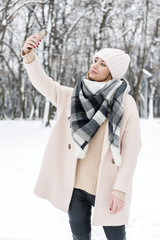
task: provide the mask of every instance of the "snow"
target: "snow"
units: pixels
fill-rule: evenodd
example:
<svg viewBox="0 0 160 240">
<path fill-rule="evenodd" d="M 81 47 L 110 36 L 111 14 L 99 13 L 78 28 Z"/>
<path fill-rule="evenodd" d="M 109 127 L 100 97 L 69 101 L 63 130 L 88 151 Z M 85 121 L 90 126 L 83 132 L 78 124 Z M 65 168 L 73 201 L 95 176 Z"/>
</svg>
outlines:
<svg viewBox="0 0 160 240">
<path fill-rule="evenodd" d="M 15 121 L 8 120 L 4 121 L 0 121 L 0 147 L 1 145 L 0 159 L 0 240 L 53 240 L 72 239 L 67 214 L 62 212 L 51 205 L 48 201 L 38 198 L 33 194 L 33 190 L 41 164 L 44 151 L 51 131 L 51 127 L 45 128 L 41 121 L 31 121 L 17 120 Z M 160 119 L 147 120 L 141 119 L 141 128 L 143 144 L 139 157 L 134 177 L 133 191 L 133 195 L 131 207 L 130 221 L 126 226 L 127 240 L 156 240 L 160 239 L 160 210 L 159 206 L 160 198 L 160 173 L 159 175 L 160 163 L 159 138 L 160 136 Z M 92 229 L 92 240 L 106 240 L 105 236 L 101 226 L 94 227 Z M 52 121 L 53 128 L 55 121 Z"/>
<path fill-rule="evenodd" d="M 152 77 L 152 74 L 148 71 L 145 69 L 143 69 L 143 73 L 145 73 L 148 77 Z"/>
</svg>

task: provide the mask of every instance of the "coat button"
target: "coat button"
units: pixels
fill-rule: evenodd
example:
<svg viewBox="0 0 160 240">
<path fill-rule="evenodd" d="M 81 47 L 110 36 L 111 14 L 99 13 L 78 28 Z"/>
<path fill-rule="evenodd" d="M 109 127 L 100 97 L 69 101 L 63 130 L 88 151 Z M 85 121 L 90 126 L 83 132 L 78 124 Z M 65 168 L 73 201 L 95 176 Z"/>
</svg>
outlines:
<svg viewBox="0 0 160 240">
<path fill-rule="evenodd" d="M 112 163 L 115 164 L 115 160 L 113 159 L 112 158 Z"/>
<path fill-rule="evenodd" d="M 71 149 L 71 144 L 68 144 L 68 149 Z"/>
</svg>

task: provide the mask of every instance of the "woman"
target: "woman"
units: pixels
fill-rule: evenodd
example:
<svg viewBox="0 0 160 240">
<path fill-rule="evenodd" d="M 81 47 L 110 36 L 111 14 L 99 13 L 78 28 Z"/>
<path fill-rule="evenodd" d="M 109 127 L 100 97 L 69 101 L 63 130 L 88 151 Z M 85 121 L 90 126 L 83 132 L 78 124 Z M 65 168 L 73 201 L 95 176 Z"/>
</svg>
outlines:
<svg viewBox="0 0 160 240">
<path fill-rule="evenodd" d="M 109 48 L 105 48 L 96 53 L 93 57 L 93 63 L 87 74 L 81 77 L 74 88 L 63 86 L 46 75 L 39 62 L 33 48 L 38 47 L 40 40 L 38 35 L 32 35 L 26 40 L 21 54 L 23 58 L 24 65 L 31 81 L 35 88 L 46 97 L 57 107 L 57 119 L 45 151 L 39 176 L 34 191 L 37 196 L 47 199 L 56 207 L 63 211 L 68 213 L 70 226 L 74 240 L 86 240 L 91 239 L 91 210 L 93 205 L 95 207 L 93 215 L 92 226 L 103 226 L 104 232 L 108 240 L 122 240 L 126 239 L 125 223 L 128 224 L 132 190 L 132 180 L 138 156 L 141 146 L 141 141 L 139 119 L 137 108 L 134 100 L 128 93 L 130 89 L 128 82 L 123 78 L 128 68 L 130 60 L 129 55 L 118 49 Z"/>
</svg>

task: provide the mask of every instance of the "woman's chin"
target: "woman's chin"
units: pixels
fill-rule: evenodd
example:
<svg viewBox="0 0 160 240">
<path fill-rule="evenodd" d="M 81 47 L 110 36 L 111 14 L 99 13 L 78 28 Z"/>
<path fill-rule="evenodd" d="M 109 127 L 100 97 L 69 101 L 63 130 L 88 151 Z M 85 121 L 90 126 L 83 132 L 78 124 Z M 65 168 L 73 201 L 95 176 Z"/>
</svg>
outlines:
<svg viewBox="0 0 160 240">
<path fill-rule="evenodd" d="M 95 75 L 90 73 L 89 75 L 89 79 L 95 81 L 97 81 L 97 79 Z"/>
<path fill-rule="evenodd" d="M 89 77 L 90 80 L 94 81 L 101 82 L 105 81 L 105 79 L 101 79 L 95 74 L 89 73 L 88 77 Z"/>
<path fill-rule="evenodd" d="M 105 80 L 101 79 L 100 79 L 94 76 L 89 75 L 89 79 L 92 81 L 102 82 L 106 80 L 104 79 Z"/>
</svg>

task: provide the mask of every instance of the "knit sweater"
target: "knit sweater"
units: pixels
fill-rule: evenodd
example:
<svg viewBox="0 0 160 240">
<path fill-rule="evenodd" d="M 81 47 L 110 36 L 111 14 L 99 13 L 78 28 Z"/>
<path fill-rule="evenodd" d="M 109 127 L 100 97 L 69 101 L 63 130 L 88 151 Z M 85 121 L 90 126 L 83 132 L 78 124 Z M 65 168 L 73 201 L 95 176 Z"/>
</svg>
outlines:
<svg viewBox="0 0 160 240">
<path fill-rule="evenodd" d="M 88 147 L 88 150 L 84 159 L 78 159 L 77 162 L 77 167 L 76 172 L 75 183 L 74 188 L 79 188 L 88 192 L 91 194 L 96 195 L 97 181 L 99 169 L 100 158 L 101 154 L 102 146 L 105 130 L 107 119 L 99 128 L 95 135 L 94 136 L 91 140 Z M 34 50 L 33 50 L 26 54 L 22 51 L 21 52 L 21 56 L 23 57 L 23 61 L 28 64 L 34 61 L 35 57 Z M 114 189 L 111 194 L 124 201 L 125 201 L 125 193 Z"/>
<path fill-rule="evenodd" d="M 96 133 L 91 140 L 88 146 L 88 149 L 86 155 L 83 159 L 78 159 L 76 172 L 75 185 L 76 186 L 73 187 L 82 189 L 90 193 L 91 194 L 96 195 L 97 181 L 99 169 L 99 165 L 100 161 L 102 147 L 105 130 L 107 121 L 107 119 L 99 128 Z"/>
</svg>

